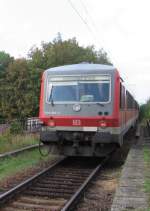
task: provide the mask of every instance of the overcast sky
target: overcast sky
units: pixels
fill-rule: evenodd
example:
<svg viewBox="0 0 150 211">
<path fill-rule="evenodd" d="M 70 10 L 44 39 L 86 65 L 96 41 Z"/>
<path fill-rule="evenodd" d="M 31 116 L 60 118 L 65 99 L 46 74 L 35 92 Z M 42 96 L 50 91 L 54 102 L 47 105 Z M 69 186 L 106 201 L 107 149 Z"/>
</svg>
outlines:
<svg viewBox="0 0 150 211">
<path fill-rule="evenodd" d="M 34 45 L 40 46 L 42 41 L 48 42 L 53 40 L 59 31 L 62 35 L 62 39 L 66 39 L 76 37 L 80 45 L 84 46 L 94 44 L 97 50 L 102 47 L 107 51 L 108 55 L 115 67 L 117 67 L 126 82 L 128 87 L 140 103 L 145 102 L 150 96 L 150 0 L 67 0 L 0 0 L 0 51 L 4 50 L 5 51 L 13 56 L 18 57 L 26 56 L 30 48 Z M 77 12 L 71 7 L 73 6 L 77 11 Z"/>
</svg>

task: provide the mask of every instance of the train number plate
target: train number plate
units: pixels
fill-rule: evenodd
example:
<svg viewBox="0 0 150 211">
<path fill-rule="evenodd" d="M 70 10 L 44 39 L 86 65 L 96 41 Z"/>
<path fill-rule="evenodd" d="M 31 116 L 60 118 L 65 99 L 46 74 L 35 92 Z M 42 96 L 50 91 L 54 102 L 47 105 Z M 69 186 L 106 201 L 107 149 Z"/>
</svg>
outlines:
<svg viewBox="0 0 150 211">
<path fill-rule="evenodd" d="M 72 123 L 73 126 L 81 126 L 81 120 L 73 120 Z"/>
<path fill-rule="evenodd" d="M 97 127 L 83 127 L 83 131 L 88 131 L 93 132 L 97 131 Z"/>
</svg>

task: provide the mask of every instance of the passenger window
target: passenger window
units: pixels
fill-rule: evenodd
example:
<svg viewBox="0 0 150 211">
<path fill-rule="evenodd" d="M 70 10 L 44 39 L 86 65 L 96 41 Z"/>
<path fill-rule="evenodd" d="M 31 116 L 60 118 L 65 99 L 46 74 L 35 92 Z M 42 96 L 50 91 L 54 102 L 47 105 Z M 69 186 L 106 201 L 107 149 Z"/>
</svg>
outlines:
<svg viewBox="0 0 150 211">
<path fill-rule="evenodd" d="M 120 108 L 123 109 L 125 108 L 125 88 L 120 81 Z"/>
<path fill-rule="evenodd" d="M 127 91 L 126 93 L 127 99 L 127 109 L 133 109 L 134 107 L 134 100 L 132 95 Z"/>
</svg>

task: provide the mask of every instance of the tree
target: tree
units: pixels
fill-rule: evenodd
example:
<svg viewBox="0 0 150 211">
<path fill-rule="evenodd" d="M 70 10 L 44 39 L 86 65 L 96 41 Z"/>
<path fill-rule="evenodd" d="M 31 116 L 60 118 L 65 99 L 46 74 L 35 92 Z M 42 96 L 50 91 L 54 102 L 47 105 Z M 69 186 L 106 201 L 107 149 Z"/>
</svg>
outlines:
<svg viewBox="0 0 150 211">
<path fill-rule="evenodd" d="M 88 46 L 86 47 L 80 46 L 75 38 L 70 39 L 66 40 L 62 40 L 60 32 L 57 37 L 51 42 L 47 43 L 42 43 L 41 48 L 35 47 L 37 46 L 32 47 L 28 55 L 28 59 L 14 59 L 4 52 L 0 52 L 0 61 L 1 67 L 0 71 L 4 73 L 0 79 L 1 84 L 0 89 L 0 114 L 4 117 L 8 119 L 12 119 L 17 118 L 23 119 L 30 116 L 38 116 L 39 101 L 40 89 L 40 82 L 41 76 L 44 70 L 52 67 L 69 64 L 74 64 L 84 62 L 100 63 L 105 64 L 110 64 L 107 54 L 102 48 L 98 51 L 95 50 L 94 46 Z"/>
<path fill-rule="evenodd" d="M 12 57 L 7 53 L 3 52 L 5 51 L 0 51 L 0 121 L 3 121 L 4 118 L 3 113 L 2 107 L 3 103 L 2 97 L 4 94 L 4 87 L 6 74 L 6 70 L 9 64 L 13 61 L 13 57 Z"/>
<path fill-rule="evenodd" d="M 13 57 L 12 57 L 8 54 L 3 51 L 0 51 L 0 77 L 2 77 L 2 75 L 8 66 L 10 62 L 11 63 L 13 61 Z"/>
<path fill-rule="evenodd" d="M 27 115 L 29 115 L 32 105 L 32 98 L 29 98 L 28 96 L 31 90 L 29 90 L 30 72 L 27 61 L 24 59 L 18 59 L 11 63 L 8 67 L 6 73 L 5 84 L 3 88 L 2 104 L 1 105 L 3 111 L 3 115 L 10 119 L 15 118 L 23 118 Z"/>
<path fill-rule="evenodd" d="M 37 67 L 41 69 L 46 69 L 52 67 L 69 64 L 74 64 L 82 62 L 89 62 L 105 64 L 111 64 L 107 56 L 107 54 L 102 48 L 98 51 L 95 50 L 94 46 L 90 46 L 84 47 L 80 46 L 75 38 L 70 39 L 62 41 L 61 34 L 59 33 L 57 37 L 51 42 L 47 43 L 42 43 L 42 45 L 41 49 L 36 48 L 32 48 L 29 54 L 29 56 L 31 60 L 34 67 Z"/>
<path fill-rule="evenodd" d="M 140 120 L 145 119 L 150 119 L 150 98 L 149 101 L 148 99 L 146 103 L 141 105 L 140 108 Z"/>
</svg>

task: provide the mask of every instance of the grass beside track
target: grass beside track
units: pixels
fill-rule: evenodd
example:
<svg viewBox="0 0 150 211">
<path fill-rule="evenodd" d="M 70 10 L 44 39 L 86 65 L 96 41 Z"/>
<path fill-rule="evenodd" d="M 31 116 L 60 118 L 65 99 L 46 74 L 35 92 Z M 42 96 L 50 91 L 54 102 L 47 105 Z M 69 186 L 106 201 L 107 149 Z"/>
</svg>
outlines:
<svg viewBox="0 0 150 211">
<path fill-rule="evenodd" d="M 30 145 L 37 144 L 38 142 L 38 136 L 36 135 L 31 134 L 21 135 L 13 135 L 8 132 L 10 131 L 8 131 L 5 133 L 0 135 L 0 154 L 3 153 L 8 152 L 25 147 Z"/>
<path fill-rule="evenodd" d="M 5 179 L 9 177 L 10 176 L 16 175 L 18 172 L 25 171 L 29 168 L 34 167 L 40 163 L 44 161 L 45 161 L 56 158 L 54 156 L 50 155 L 46 157 L 42 157 L 39 152 L 38 149 L 33 149 L 35 150 L 25 152 L 15 157 L 11 157 L 1 160 L 0 169 L 0 182 Z"/>
<path fill-rule="evenodd" d="M 145 171 L 145 175 L 144 188 L 148 198 L 148 206 L 149 206 L 147 210 L 145 211 L 150 211 L 150 149 L 149 147 L 145 147 L 144 150 L 144 155 Z"/>
</svg>

